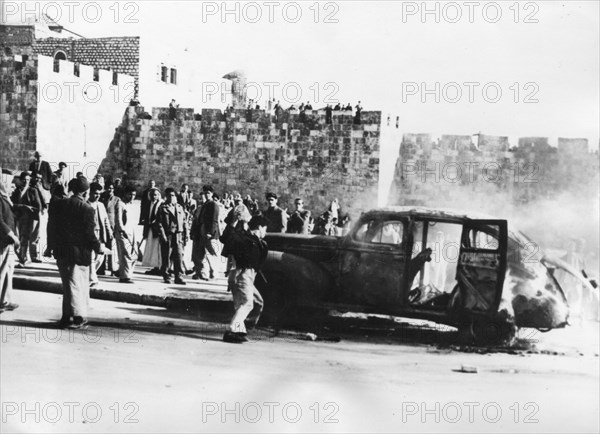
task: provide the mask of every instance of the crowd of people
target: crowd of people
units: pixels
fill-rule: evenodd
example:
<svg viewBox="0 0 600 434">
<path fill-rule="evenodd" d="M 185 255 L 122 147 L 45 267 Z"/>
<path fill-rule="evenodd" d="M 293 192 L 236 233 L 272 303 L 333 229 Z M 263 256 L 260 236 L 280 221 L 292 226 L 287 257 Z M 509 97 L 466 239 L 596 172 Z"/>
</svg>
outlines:
<svg viewBox="0 0 600 434">
<path fill-rule="evenodd" d="M 279 122 L 282 118 L 283 111 L 294 112 L 298 110 L 300 122 L 306 122 L 306 112 L 314 110 L 310 102 L 302 103 L 297 107 L 293 104 L 286 109 L 283 108 L 280 101 L 276 101 L 274 97 L 273 100 L 267 100 L 266 111 L 273 116 L 275 122 Z M 325 119 L 327 124 L 332 124 L 332 116 L 334 111 L 339 112 L 350 112 L 351 115 L 354 110 L 354 116 L 353 120 L 354 124 L 361 124 L 362 120 L 361 116 L 363 109 L 360 101 L 353 107 L 349 102 L 345 107 L 338 102 L 333 108 L 329 103 L 324 107 L 325 113 Z M 246 122 L 253 122 L 253 114 L 255 110 L 260 110 L 262 106 L 250 98 L 246 103 Z M 228 105 L 225 109 L 224 114 L 225 119 L 233 113 L 233 107 Z M 175 112 L 174 99 L 170 104 L 169 108 L 171 115 L 171 119 L 175 119 Z"/>
<path fill-rule="evenodd" d="M 261 210 L 258 201 L 250 195 L 243 196 L 236 191 L 219 196 L 210 184 L 203 186 L 197 197 L 185 183 L 177 192 L 172 186 L 161 191 L 154 180 L 149 181 L 137 205 L 136 190 L 119 179 L 107 183 L 99 173 L 90 182 L 80 171 L 71 180 L 67 175 L 67 165 L 61 162 L 54 173 L 38 151 L 27 170 L 14 177 L 13 184 L 0 183 L 0 286 L 2 293 L 0 312 L 18 308 L 11 300 L 12 277 L 14 265 L 10 249 L 16 252 L 16 267 L 24 268 L 33 262 L 42 262 L 42 257 L 55 257 L 63 288 L 63 312 L 59 323 L 60 327 L 81 328 L 87 324 L 89 291 L 99 284 L 98 275 L 114 276 L 123 284 L 134 284 L 133 273 L 137 260 L 148 269 L 145 274 L 161 276 L 165 283 L 186 285 L 186 275 L 192 275 L 192 279 L 209 281 L 216 278 L 220 256 L 227 259 L 225 274 L 234 302 L 235 314 L 223 339 L 228 342 L 246 342 L 247 327 L 255 326 L 262 312 L 263 300 L 253 283 L 257 273 L 265 259 L 268 248 L 263 239 L 266 232 L 341 236 L 348 231 L 350 218 L 343 214 L 337 199 L 332 200 L 327 210 L 314 219 L 301 198 L 295 198 L 294 211 L 289 213 L 278 205 L 278 195 L 270 192 L 266 194 L 267 207 Z M 41 250 L 40 239 L 45 230 L 48 244 Z M 186 246 L 191 243 L 191 265 L 186 258 Z M 142 225 L 141 240 L 136 228 Z"/>
</svg>

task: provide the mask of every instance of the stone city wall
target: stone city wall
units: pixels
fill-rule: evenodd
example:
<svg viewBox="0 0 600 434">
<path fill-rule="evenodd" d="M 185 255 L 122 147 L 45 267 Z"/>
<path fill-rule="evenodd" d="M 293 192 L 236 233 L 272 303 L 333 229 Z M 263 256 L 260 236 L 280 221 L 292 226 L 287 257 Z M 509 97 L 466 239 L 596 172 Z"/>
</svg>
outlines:
<svg viewBox="0 0 600 434">
<path fill-rule="evenodd" d="M 279 120 L 262 110 L 253 110 L 251 114 L 244 110 L 231 111 L 226 116 L 219 110 L 202 110 L 201 120 L 194 120 L 195 116 L 192 109 L 178 109 L 176 121 L 168 120 L 168 108 L 152 108 L 151 119 L 143 119 L 144 107 L 129 107 L 115 135 L 101 168 L 102 173 L 123 177 L 140 190 L 153 178 L 160 187 L 172 186 L 177 188 L 187 182 L 193 191 L 198 192 L 204 184 L 212 184 L 218 193 L 237 190 L 244 195 L 251 194 L 264 204 L 264 194 L 270 190 L 281 196 L 279 204 L 292 210 L 294 197 L 303 197 L 307 208 L 316 213 L 322 213 L 333 198 L 338 198 L 345 211 L 355 215 L 360 211 L 376 206 L 379 174 L 379 144 L 381 121 L 381 112 L 363 112 L 361 125 L 354 124 L 352 115 L 341 112 L 333 114 L 332 124 L 326 124 L 324 110 L 308 112 L 303 122 L 298 112 L 284 112 Z"/>
<path fill-rule="evenodd" d="M 4 56 L 0 55 L 0 166 L 9 169 L 20 169 L 26 167 L 36 146 L 37 135 L 38 61 L 37 57 L 17 56 Z"/>
</svg>

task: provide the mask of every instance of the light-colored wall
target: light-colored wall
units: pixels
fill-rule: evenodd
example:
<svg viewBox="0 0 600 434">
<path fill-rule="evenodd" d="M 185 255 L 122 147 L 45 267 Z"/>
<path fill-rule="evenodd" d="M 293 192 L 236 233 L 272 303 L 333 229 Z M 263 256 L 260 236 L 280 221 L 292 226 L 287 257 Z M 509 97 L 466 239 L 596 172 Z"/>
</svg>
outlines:
<svg viewBox="0 0 600 434">
<path fill-rule="evenodd" d="M 133 94 L 133 77 L 118 73 L 118 85 L 112 85 L 112 71 L 99 70 L 99 81 L 93 81 L 93 68 L 85 65 L 80 65 L 80 77 L 74 76 L 74 63 L 67 61 L 60 61 L 60 72 L 53 72 L 53 58 L 39 55 L 38 72 L 38 104 L 37 149 L 43 153 L 45 159 L 55 168 L 60 161 L 65 161 L 73 175 L 78 171 L 83 171 L 86 176 L 92 177 L 95 173 L 105 155 L 114 136 L 116 127 L 120 124 L 129 101 Z"/>
<path fill-rule="evenodd" d="M 157 45 L 151 39 L 142 38 L 140 42 L 139 96 L 140 104 L 146 107 L 167 107 L 172 99 L 176 99 L 181 108 L 193 108 L 199 111 L 201 97 L 193 78 L 194 73 L 191 66 L 191 57 L 184 48 L 176 46 L 169 48 L 165 48 L 164 44 L 159 45 L 160 49 L 157 49 Z M 168 68 L 177 68 L 177 84 L 165 83 L 160 80 L 160 67 L 162 63 Z"/>
</svg>

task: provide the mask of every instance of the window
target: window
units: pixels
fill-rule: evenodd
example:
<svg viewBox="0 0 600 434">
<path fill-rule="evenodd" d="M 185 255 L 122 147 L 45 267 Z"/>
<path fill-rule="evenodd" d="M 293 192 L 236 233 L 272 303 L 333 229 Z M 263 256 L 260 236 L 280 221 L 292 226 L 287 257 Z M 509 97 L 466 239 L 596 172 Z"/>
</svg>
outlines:
<svg viewBox="0 0 600 434">
<path fill-rule="evenodd" d="M 80 76 L 80 64 L 78 63 L 74 63 L 74 67 L 73 74 L 78 77 Z"/>
<path fill-rule="evenodd" d="M 165 66 L 161 66 L 161 81 L 162 81 L 166 83 L 168 82 L 168 68 Z"/>
<path fill-rule="evenodd" d="M 450 296 L 457 283 L 456 277 L 458 261 L 460 252 L 460 242 L 463 229 L 462 224 L 439 221 L 416 220 L 412 226 L 413 241 L 410 270 L 411 289 L 408 300 L 411 305 L 431 309 L 446 309 L 450 301 Z"/>
<path fill-rule="evenodd" d="M 470 229 L 468 233 L 468 239 L 463 241 L 463 247 L 467 248 L 496 250 L 500 247 L 498 241 L 496 234 L 499 232 L 499 228 L 496 226 L 490 226 L 489 231 L 485 231 L 476 229 Z"/>
<path fill-rule="evenodd" d="M 99 69 L 97 68 L 93 68 L 93 81 L 99 81 Z"/>
<path fill-rule="evenodd" d="M 403 231 L 404 227 L 402 221 L 395 221 L 377 222 L 373 220 L 366 222 L 359 228 L 354 237 L 356 241 L 378 244 L 387 244 L 400 245 L 402 241 Z"/>
<path fill-rule="evenodd" d="M 118 73 L 115 71 L 113 71 L 112 76 L 112 85 L 118 85 Z"/>
<path fill-rule="evenodd" d="M 170 71 L 170 83 L 176 85 L 177 83 L 177 71 L 175 68 L 171 68 Z"/>
<path fill-rule="evenodd" d="M 59 51 L 55 53 L 54 58 L 54 63 L 53 68 L 54 72 L 59 72 L 60 70 L 60 60 L 67 60 L 66 54 L 62 51 Z"/>
</svg>

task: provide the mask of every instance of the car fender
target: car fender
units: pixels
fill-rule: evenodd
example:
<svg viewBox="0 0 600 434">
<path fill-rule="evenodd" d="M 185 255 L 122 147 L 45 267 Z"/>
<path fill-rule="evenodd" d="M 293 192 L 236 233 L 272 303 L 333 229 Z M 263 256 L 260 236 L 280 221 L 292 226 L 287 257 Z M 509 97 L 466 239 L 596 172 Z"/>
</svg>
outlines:
<svg viewBox="0 0 600 434">
<path fill-rule="evenodd" d="M 268 290 L 274 292 L 270 295 L 275 295 L 283 299 L 286 305 L 313 306 L 318 306 L 321 301 L 330 297 L 334 287 L 334 281 L 333 276 L 317 263 L 308 259 L 292 254 L 279 251 L 270 251 L 262 268 L 264 283 Z"/>
</svg>

